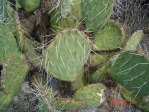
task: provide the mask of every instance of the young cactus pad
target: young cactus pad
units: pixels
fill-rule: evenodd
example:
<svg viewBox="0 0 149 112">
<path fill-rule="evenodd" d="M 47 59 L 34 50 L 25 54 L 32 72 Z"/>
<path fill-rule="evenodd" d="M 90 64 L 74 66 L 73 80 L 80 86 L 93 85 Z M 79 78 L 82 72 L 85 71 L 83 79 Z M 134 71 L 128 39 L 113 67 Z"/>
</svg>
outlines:
<svg viewBox="0 0 149 112">
<path fill-rule="evenodd" d="M 41 62 L 42 62 L 40 56 L 41 55 L 38 55 L 37 51 L 36 53 L 37 46 L 34 41 L 31 40 L 27 38 L 26 37 L 25 42 L 24 48 L 26 55 L 27 55 L 29 60 L 26 61 L 28 61 L 34 65 L 35 66 L 40 66 Z"/>
<path fill-rule="evenodd" d="M 14 55 L 18 50 L 18 48 L 13 34 L 10 30 L 9 27 L 6 26 L 0 23 L 0 47 L 1 45 L 0 50 L 0 64 L 3 64 L 3 61 L 7 59 L 7 57 L 11 56 L 13 54 Z"/>
<path fill-rule="evenodd" d="M 72 98 L 60 98 L 62 99 L 58 99 L 52 102 L 52 106 L 58 110 L 64 110 L 74 112 L 78 112 L 78 110 L 85 108 L 84 102 L 79 101 Z"/>
<path fill-rule="evenodd" d="M 0 112 L 7 112 L 7 110 L 10 105 L 12 101 L 12 97 L 10 95 L 6 95 L 5 93 L 0 91 Z"/>
<path fill-rule="evenodd" d="M 120 28 L 115 22 L 111 21 L 112 22 L 108 22 L 103 29 L 100 30 L 95 36 L 95 48 L 93 49 L 101 51 L 113 50 L 121 47 L 124 39 L 124 35 L 122 29 L 120 29 Z"/>
<path fill-rule="evenodd" d="M 76 80 L 78 74 L 83 68 L 89 56 L 90 50 L 90 44 L 88 40 L 84 34 L 76 30 L 64 30 L 64 31 L 59 33 L 53 41 L 48 47 L 46 50 L 44 57 L 44 66 L 45 68 L 52 76 L 61 80 L 68 81 L 72 82 Z"/>
<path fill-rule="evenodd" d="M 54 33 L 57 34 L 57 31 L 58 33 L 60 29 L 61 30 L 68 28 L 74 28 L 78 27 L 79 23 L 79 22 L 81 19 L 81 8 L 80 6 L 81 0 L 61 0 L 60 2 L 62 3 L 56 8 L 51 11 L 50 12 L 51 19 L 50 20 L 51 28 Z"/>
<path fill-rule="evenodd" d="M 149 63 L 149 59 L 148 61 L 145 57 L 138 53 L 133 51 L 129 51 L 125 52 L 122 52 L 117 59 L 113 64 L 109 71 L 109 73 L 117 82 L 130 91 L 135 93 L 136 95 L 143 96 L 149 95 Z"/>
<path fill-rule="evenodd" d="M 27 12 L 32 12 L 40 6 L 40 4 L 41 0 L 17 0 L 17 1 L 23 9 Z"/>
<path fill-rule="evenodd" d="M 102 84 L 93 84 L 86 86 L 76 91 L 73 96 L 74 99 L 79 100 L 83 102 L 84 102 L 87 107 L 88 108 L 92 107 L 96 107 L 100 105 L 105 101 L 104 89 L 105 91 L 106 87 Z"/>
<path fill-rule="evenodd" d="M 136 32 L 131 36 L 131 37 L 126 44 L 125 48 L 123 49 L 127 51 L 128 50 L 136 51 L 136 49 L 143 37 L 143 32 L 144 31 L 140 30 Z"/>
<path fill-rule="evenodd" d="M 104 26 L 104 25 L 108 19 L 112 11 L 112 8 L 113 0 L 82 0 L 81 4 L 82 12 L 82 16 L 84 21 L 87 28 L 88 29 L 92 31 L 95 31 L 99 29 L 103 26 Z"/>
<path fill-rule="evenodd" d="M 17 55 L 13 55 L 6 60 L 3 65 L 2 76 L 3 74 L 3 78 L 2 80 L 1 78 L 2 86 L 4 89 L 4 90 L 7 94 L 11 94 L 12 96 L 16 94 L 19 91 L 20 87 L 24 80 L 27 74 L 29 69 L 24 59 L 24 58 L 23 54 L 19 53 L 15 54 Z"/>
<path fill-rule="evenodd" d="M 19 52 L 15 39 L 13 35 L 13 34 L 8 27 L 2 24 L 0 24 L 0 45 L 3 47 L 0 47 L 0 65 L 2 65 L 1 78 L 1 88 L 8 94 L 15 95 L 18 90 L 19 90 L 20 86 L 24 80 L 25 77 L 27 73 L 29 68 L 25 62 L 23 54 Z"/>
</svg>

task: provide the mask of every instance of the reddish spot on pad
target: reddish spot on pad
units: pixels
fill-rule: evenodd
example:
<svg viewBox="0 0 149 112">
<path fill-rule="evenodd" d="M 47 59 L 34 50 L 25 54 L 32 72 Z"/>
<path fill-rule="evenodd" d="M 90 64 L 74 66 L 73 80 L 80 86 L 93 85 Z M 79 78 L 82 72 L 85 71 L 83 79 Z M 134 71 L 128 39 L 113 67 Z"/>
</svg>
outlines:
<svg viewBox="0 0 149 112">
<path fill-rule="evenodd" d="M 123 104 L 128 104 L 128 100 L 121 100 L 113 99 L 112 101 L 111 99 L 111 104 L 118 105 L 122 103 Z M 130 103 L 135 104 L 135 101 L 133 100 L 130 101 L 132 102 Z"/>
</svg>

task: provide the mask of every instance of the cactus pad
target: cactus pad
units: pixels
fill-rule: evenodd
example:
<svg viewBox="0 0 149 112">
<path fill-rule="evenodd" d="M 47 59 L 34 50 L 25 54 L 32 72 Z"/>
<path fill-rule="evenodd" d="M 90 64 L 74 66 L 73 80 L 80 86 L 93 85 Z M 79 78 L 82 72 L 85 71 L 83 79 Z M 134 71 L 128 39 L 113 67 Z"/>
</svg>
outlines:
<svg viewBox="0 0 149 112">
<path fill-rule="evenodd" d="M 92 74 L 90 75 L 89 80 L 90 82 L 94 83 L 98 83 L 99 82 L 108 75 L 108 69 L 110 68 L 110 64 L 107 60 L 106 64 L 102 65 L 100 65 L 96 71 Z"/>
<path fill-rule="evenodd" d="M 144 31 L 140 30 L 136 32 L 135 32 L 128 41 L 124 49 L 124 50 L 128 51 L 126 50 L 131 50 L 135 51 L 141 40 L 143 36 L 143 32 Z"/>
<path fill-rule="evenodd" d="M 143 110 L 145 111 L 149 111 L 149 102 L 145 102 L 145 101 L 149 96 L 145 97 L 138 97 L 137 95 L 137 97 L 129 91 L 127 89 L 120 87 L 120 91 L 125 99 L 129 101 L 130 103 L 133 103 L 139 107 Z M 132 101 L 133 101 L 134 102 L 132 102 Z"/>
<path fill-rule="evenodd" d="M 58 99 L 52 102 L 54 108 L 58 109 L 56 110 L 61 110 L 74 111 L 75 112 L 81 109 L 85 108 L 85 107 L 84 103 L 77 100 L 76 100 L 69 98 L 61 98 L 63 99 Z"/>
<path fill-rule="evenodd" d="M 127 89 L 135 94 L 140 96 L 144 96 L 149 95 L 149 87 L 148 89 L 149 83 L 149 74 L 149 60 L 145 58 L 145 57 L 138 53 L 133 51 L 128 51 L 126 52 L 122 52 L 117 59 L 113 64 L 109 71 L 109 74 L 120 84 Z"/>
<path fill-rule="evenodd" d="M 2 92 L 0 92 L 0 112 L 7 112 L 7 110 L 10 105 L 11 104 L 12 100 L 11 96 L 6 94 Z"/>
<path fill-rule="evenodd" d="M 115 53 L 116 52 L 111 52 L 113 53 L 106 53 L 96 54 L 91 57 L 91 59 L 94 65 L 97 66 L 101 65 L 109 60 Z"/>
<path fill-rule="evenodd" d="M 25 42 L 24 48 L 26 55 L 27 55 L 29 60 L 27 60 L 35 66 L 37 66 L 41 65 L 41 59 L 37 52 L 36 51 L 37 47 L 35 43 L 31 40 L 27 38 L 26 37 Z"/>
<path fill-rule="evenodd" d="M 3 77 L 2 81 L 3 79 L 2 83 L 3 81 L 2 85 L 6 93 L 9 94 L 14 95 L 19 91 L 20 87 L 24 80 L 26 76 L 29 69 L 26 63 L 25 64 L 24 56 L 20 53 L 18 53 L 15 55 L 10 56 L 4 63 L 3 66 L 2 74 L 3 72 Z"/>
<path fill-rule="evenodd" d="M 40 76 L 42 74 L 37 74 L 37 76 L 34 76 L 33 79 L 33 85 L 35 86 L 37 94 L 38 94 L 38 102 L 39 110 L 43 112 L 50 112 L 52 108 L 51 106 L 51 102 L 52 102 L 54 96 L 55 96 L 53 91 L 52 88 L 48 87 L 48 84 L 46 79 Z"/>
<path fill-rule="evenodd" d="M 13 54 L 14 55 L 18 50 L 16 42 L 13 34 L 8 27 L 2 24 L 0 24 L 0 46 L 1 44 L 0 51 L 0 64 L 3 64 L 3 61 L 7 59 L 7 57 L 11 56 Z"/>
<path fill-rule="evenodd" d="M 92 107 L 96 107 L 100 105 L 105 101 L 105 98 L 104 91 L 106 88 L 104 85 L 100 84 L 91 84 L 93 85 L 89 85 L 82 88 L 76 91 L 73 96 L 74 99 L 79 100 L 82 102 L 86 103 L 85 104 L 88 108 Z"/>
<path fill-rule="evenodd" d="M 20 53 L 18 48 L 13 34 L 9 28 L 9 27 L 6 26 L 2 24 L 0 24 L 0 45 L 2 46 L 0 49 L 0 64 L 2 67 L 1 73 L 0 76 L 0 87 L 0 102 L 1 100 L 0 107 L 0 111 L 6 111 L 7 108 L 10 104 L 12 100 L 12 96 L 16 94 L 20 88 L 20 87 L 26 76 L 29 68 L 25 62 L 24 57 L 22 53 Z"/>
<path fill-rule="evenodd" d="M 57 35 L 55 39 L 48 47 L 44 55 L 44 66 L 45 68 L 52 76 L 61 80 L 68 81 L 72 82 L 76 80 L 78 74 L 83 68 L 89 56 L 90 50 L 90 44 L 85 35 L 82 33 L 76 30 L 65 30 Z"/>
<path fill-rule="evenodd" d="M 65 29 L 66 28 L 74 28 L 78 27 L 79 22 L 81 19 L 81 15 L 80 0 L 64 0 L 59 2 L 62 3 L 56 8 L 53 9 L 50 13 L 51 18 L 50 21 L 52 31 L 57 34 L 58 31 L 61 30 Z"/>
<path fill-rule="evenodd" d="M 32 12 L 40 6 L 40 4 L 41 0 L 17 0 L 17 1 L 26 12 Z"/>
<path fill-rule="evenodd" d="M 6 0 L 0 0 L 0 4 L 1 2 L 0 7 L 0 22 L 3 22 L 5 19 L 6 21 L 6 19 L 8 15 L 7 11 L 6 10 Z"/>
<path fill-rule="evenodd" d="M 103 27 L 106 22 L 110 16 L 111 12 L 112 12 L 112 8 L 113 0 L 82 0 L 81 4 L 82 12 L 82 16 L 84 21 L 87 28 L 88 29 L 92 31 L 94 31 L 98 30 L 102 27 Z"/>
<path fill-rule="evenodd" d="M 102 51 L 107 51 L 116 49 L 121 47 L 124 39 L 124 35 L 122 29 L 120 29 L 120 28 L 115 22 L 111 21 L 112 22 L 108 22 L 103 29 L 100 30 L 95 36 L 95 48 L 93 49 L 97 50 Z"/>
</svg>

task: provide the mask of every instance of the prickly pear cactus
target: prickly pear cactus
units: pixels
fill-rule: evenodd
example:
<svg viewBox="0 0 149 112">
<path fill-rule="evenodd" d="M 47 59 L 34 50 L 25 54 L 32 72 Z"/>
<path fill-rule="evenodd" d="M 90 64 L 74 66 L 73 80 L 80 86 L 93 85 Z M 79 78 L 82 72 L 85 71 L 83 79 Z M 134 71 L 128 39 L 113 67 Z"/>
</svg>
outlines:
<svg viewBox="0 0 149 112">
<path fill-rule="evenodd" d="M 0 24 L 0 43 L 2 47 L 0 49 L 0 66 L 2 67 L 0 79 L 0 101 L 1 99 L 2 103 L 0 103 L 0 109 L 7 109 L 7 108 L 10 104 L 13 96 L 17 93 L 20 88 L 20 87 L 24 80 L 26 75 L 27 75 L 28 69 L 29 69 L 25 61 L 24 55 L 20 52 L 19 51 L 14 37 L 12 32 L 10 31 L 9 27 L 6 26 L 2 24 Z"/>
<path fill-rule="evenodd" d="M 114 52 L 108 52 L 110 53 L 106 52 L 108 53 L 101 53 L 93 55 L 91 58 L 93 65 L 93 66 L 97 67 L 97 71 L 96 69 L 93 73 L 91 73 L 89 77 L 89 81 L 92 83 L 98 83 L 99 82 L 108 75 L 108 69 L 110 68 L 110 64 L 109 59 L 116 53 Z"/>
<path fill-rule="evenodd" d="M 17 43 L 20 51 L 23 52 L 24 52 L 24 41 L 23 30 L 19 20 L 18 13 L 16 12 L 14 12 L 15 17 L 14 21 L 15 21 L 13 25 L 13 28 L 15 25 L 15 29 L 14 34 L 16 35 L 16 39 L 18 43 Z"/>
<path fill-rule="evenodd" d="M 46 92 L 44 88 L 44 92 L 41 88 L 39 89 L 42 90 L 40 94 L 41 94 L 40 99 L 39 103 L 40 102 L 43 102 L 39 104 L 42 104 L 38 106 L 40 106 L 42 111 L 45 112 L 55 109 L 57 110 L 74 111 L 78 111 L 82 109 L 93 107 L 99 106 L 99 105 L 105 101 L 104 91 L 103 93 L 103 91 L 107 88 L 104 85 L 100 84 L 91 84 L 93 85 L 89 85 L 82 88 L 76 91 L 76 92 L 73 97 L 74 98 L 49 98 L 54 95 L 54 93 L 50 95 L 49 93 L 52 93 L 50 92 L 48 93 L 46 89 Z M 45 88 L 46 87 L 42 85 L 42 88 L 43 87 Z M 39 86 L 37 87 L 41 87 L 41 85 Z"/>
<path fill-rule="evenodd" d="M 59 7 L 60 8 L 59 12 L 61 16 L 61 18 L 66 18 L 67 14 L 71 11 L 71 7 L 72 1 L 68 0 L 64 0 L 62 1 L 58 1 L 60 2 Z"/>
<path fill-rule="evenodd" d="M 103 53 L 99 54 L 96 54 L 91 57 L 91 59 L 93 63 L 95 66 L 99 66 L 105 63 L 109 60 L 109 58 L 113 56 L 115 53 Z"/>
<path fill-rule="evenodd" d="M 148 84 L 149 78 L 149 60 L 145 58 L 145 57 L 138 53 L 134 51 L 125 51 L 127 52 L 122 52 L 113 64 L 109 71 L 109 75 L 110 73 L 114 79 L 120 84 L 127 89 L 135 94 L 140 96 L 144 96 L 149 95 L 149 87 L 148 89 L 149 83 Z"/>
<path fill-rule="evenodd" d="M 30 12 L 32 12 L 40 6 L 40 4 L 41 0 L 17 0 L 17 1 L 25 11 L 29 13 Z"/>
<path fill-rule="evenodd" d="M 128 51 L 129 50 L 136 51 L 136 49 L 143 37 L 143 32 L 144 31 L 140 30 L 136 32 L 131 36 L 131 37 L 126 44 L 126 47 L 125 45 L 124 50 Z"/>
<path fill-rule="evenodd" d="M 85 87 L 81 88 L 74 93 L 73 98 L 77 100 L 81 100 L 79 101 L 84 102 L 87 108 L 94 107 L 96 107 L 102 104 L 105 100 L 104 90 L 107 88 L 102 84 L 90 84 L 92 85 L 83 86 Z"/>
<path fill-rule="evenodd" d="M 75 110 L 75 111 L 81 109 L 81 108 L 85 108 L 85 106 L 83 102 L 70 98 L 55 98 L 56 93 L 53 93 L 55 92 L 51 89 L 53 88 L 48 87 L 47 83 L 46 83 L 45 79 L 38 76 L 37 76 L 33 78 L 35 79 L 34 80 L 33 82 L 36 87 L 38 91 L 38 100 L 39 104 L 38 104 L 40 111 L 45 112 L 47 112 L 55 110 L 55 109 L 60 110 L 65 110 L 69 111 L 70 109 L 70 111 Z"/>
<path fill-rule="evenodd" d="M 0 0 L 0 4 L 1 2 L 0 7 L 0 22 L 3 22 L 5 19 L 6 21 L 6 19 L 8 15 L 6 9 L 6 0 Z"/>
<path fill-rule="evenodd" d="M 82 69 L 80 73 L 79 73 L 77 78 L 76 79 L 72 84 L 71 82 L 72 90 L 75 91 L 85 86 L 85 82 L 84 73 L 84 69 Z"/>
<path fill-rule="evenodd" d="M 102 29 L 96 34 L 95 35 L 95 42 L 94 44 L 95 48 L 93 49 L 101 51 L 113 50 L 121 47 L 124 39 L 124 35 L 123 31 L 115 22 L 111 21 L 112 22 L 108 22 L 103 29 Z"/>
<path fill-rule="evenodd" d="M 33 86 L 34 86 L 36 93 L 37 91 L 38 97 L 38 103 L 39 109 L 41 112 L 45 112 L 52 111 L 52 106 L 51 102 L 53 101 L 54 97 L 54 93 L 52 89 L 53 88 L 48 87 L 48 85 L 46 79 L 40 76 L 40 74 L 37 75 L 33 77 L 33 81 L 31 82 L 33 82 Z"/>
<path fill-rule="evenodd" d="M 13 34 L 10 30 L 9 27 L 8 27 L 5 25 L 1 23 L 0 24 L 0 45 L 4 47 L 0 47 L 0 64 L 3 64 L 3 61 L 7 59 L 7 57 L 11 56 L 13 54 L 14 55 L 17 51 L 18 53 L 18 50 L 16 42 Z"/>
<path fill-rule="evenodd" d="M 7 58 L 7 60 L 2 63 L 4 63 L 3 66 L 1 78 L 2 78 L 1 81 L 2 85 L 1 85 L 4 90 L 7 94 L 11 94 L 12 96 L 16 94 L 19 91 L 20 87 L 24 80 L 26 76 L 29 69 L 25 61 L 24 56 L 20 53 L 15 54 L 17 55 L 13 55 Z"/>
<path fill-rule="evenodd" d="M 37 47 L 35 43 L 31 40 L 27 38 L 25 40 L 24 51 L 25 49 L 25 54 L 27 55 L 28 59 L 27 61 L 31 63 L 35 66 L 40 66 L 42 62 L 41 60 L 41 56 L 37 54 L 39 53 L 36 52 Z"/>
<path fill-rule="evenodd" d="M 45 79 L 42 76 L 41 78 L 38 74 L 38 76 L 34 77 L 34 81 L 33 82 L 36 87 L 38 91 L 38 100 L 39 104 L 38 102 L 39 109 L 40 111 L 45 112 L 52 111 L 56 109 L 59 110 L 76 111 L 80 109 L 85 108 L 85 104 L 83 102 L 70 98 L 55 98 L 56 93 L 53 93 L 55 92 L 51 89 L 53 88 L 48 87 L 48 86 Z"/>
<path fill-rule="evenodd" d="M 110 68 L 110 64 L 107 60 L 106 64 L 100 65 L 96 71 L 92 74 L 90 75 L 89 80 L 91 83 L 97 83 L 101 81 L 101 80 L 107 76 L 108 76 L 108 69 Z"/>
<path fill-rule="evenodd" d="M 76 30 L 66 30 L 64 31 L 59 33 L 53 41 L 48 47 L 45 52 L 44 57 L 44 66 L 45 68 L 52 76 L 61 80 L 68 81 L 72 82 L 75 81 L 78 75 L 83 68 L 85 63 L 87 60 L 89 56 L 90 50 L 90 44 L 88 40 L 84 34 Z"/>
<path fill-rule="evenodd" d="M 94 31 L 98 30 L 102 27 L 104 26 L 104 25 L 108 20 L 112 11 L 113 0 L 81 0 L 81 1 L 82 17 L 84 21 L 87 28 L 88 29 L 92 31 Z"/>
<path fill-rule="evenodd" d="M 57 34 L 57 32 L 59 32 L 61 30 L 68 28 L 77 28 L 79 24 L 79 22 L 81 19 L 81 8 L 80 6 L 81 0 L 65 0 L 61 1 L 58 1 L 61 3 L 57 4 L 57 8 L 56 6 L 51 9 L 50 14 L 51 17 L 50 22 L 52 31 Z"/>
<path fill-rule="evenodd" d="M 124 88 L 120 86 L 120 91 L 125 99 L 129 101 L 131 103 L 133 103 L 145 111 L 149 111 L 149 102 L 145 102 L 147 101 L 145 100 L 149 98 L 149 96 L 145 97 L 141 97 L 137 96 L 137 97 L 133 94 L 131 94 L 133 93 Z"/>
<path fill-rule="evenodd" d="M 81 109 L 85 108 L 85 104 L 83 102 L 70 98 L 62 98 L 64 99 L 59 99 L 52 102 L 54 108 L 56 108 L 58 110 L 75 111 L 79 111 Z"/>
<path fill-rule="evenodd" d="M 6 112 L 7 110 L 7 109 L 12 101 L 12 96 L 11 95 L 7 95 L 6 93 L 0 91 L 0 102 L 1 100 L 0 105 L 0 111 L 2 112 Z"/>
</svg>

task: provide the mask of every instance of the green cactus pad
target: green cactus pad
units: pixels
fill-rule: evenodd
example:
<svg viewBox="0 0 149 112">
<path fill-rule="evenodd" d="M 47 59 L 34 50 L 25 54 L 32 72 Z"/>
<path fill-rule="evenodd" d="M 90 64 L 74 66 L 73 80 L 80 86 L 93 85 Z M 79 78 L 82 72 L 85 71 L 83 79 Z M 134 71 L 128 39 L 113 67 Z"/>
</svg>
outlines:
<svg viewBox="0 0 149 112">
<path fill-rule="evenodd" d="M 0 4 L 1 2 L 0 7 L 0 22 L 1 22 L 5 21 L 8 15 L 7 11 L 6 10 L 6 0 L 0 0 Z"/>
<path fill-rule="evenodd" d="M 12 97 L 11 96 L 6 94 L 7 93 L 0 92 L 0 112 L 7 112 L 8 108 L 10 105 L 12 101 Z"/>
<path fill-rule="evenodd" d="M 33 80 L 34 86 L 35 84 L 38 91 L 38 102 L 39 110 L 43 112 L 50 112 L 55 109 L 62 110 L 68 110 L 66 111 L 71 110 L 71 111 L 74 110 L 78 110 L 82 108 L 84 108 L 84 104 L 79 101 L 73 99 L 67 98 L 55 98 L 55 94 L 56 95 L 52 89 L 53 88 L 48 87 L 47 83 L 46 83 L 45 79 L 42 78 L 44 77 L 40 77 L 38 73 L 38 76 L 34 77 L 34 82 Z"/>
<path fill-rule="evenodd" d="M 47 81 L 44 77 L 40 76 L 42 75 L 38 73 L 34 73 L 37 75 L 33 76 L 32 80 L 33 79 L 32 83 L 34 86 L 34 88 L 36 92 L 38 95 L 38 106 L 40 111 L 43 112 L 51 112 L 52 107 L 51 106 L 51 102 L 53 101 L 54 97 L 55 96 L 53 91 L 52 88 L 49 87 Z"/>
<path fill-rule="evenodd" d="M 94 73 L 90 75 L 89 80 L 89 81 L 93 83 L 97 83 L 101 81 L 101 80 L 107 76 L 108 76 L 108 69 L 110 68 L 110 64 L 107 60 L 107 62 L 104 63 L 106 64 L 98 66 L 98 68 Z"/>
<path fill-rule="evenodd" d="M 34 82 L 33 80 L 34 85 L 36 85 L 38 92 L 39 96 L 38 94 L 38 102 L 39 110 L 43 112 L 51 112 L 51 111 L 56 109 L 59 110 L 75 111 L 79 110 L 83 108 L 85 108 L 85 104 L 84 103 L 77 100 L 76 100 L 69 98 L 55 98 L 55 94 L 56 95 L 50 87 L 49 88 L 45 80 L 38 75 L 39 76 L 34 77 Z"/>
<path fill-rule="evenodd" d="M 78 90 L 74 93 L 73 98 L 77 100 L 81 100 L 80 101 L 85 103 L 86 106 L 87 104 L 87 108 L 96 107 L 100 105 L 105 101 L 104 89 L 105 91 L 106 87 L 102 84 L 92 84 L 87 86 L 86 86 Z"/>
<path fill-rule="evenodd" d="M 71 82 L 72 90 L 75 91 L 83 87 L 85 84 L 84 71 L 84 67 L 78 75 L 77 79 L 72 83 Z"/>
<path fill-rule="evenodd" d="M 38 102 L 39 110 L 42 112 L 46 112 L 50 111 L 49 106 L 48 108 L 47 102 L 46 104 L 43 97 L 39 95 L 38 98 Z"/>
<path fill-rule="evenodd" d="M 14 95 L 19 91 L 20 87 L 24 80 L 26 76 L 29 69 L 26 63 L 25 64 L 24 56 L 20 53 L 15 54 L 17 55 L 13 55 L 6 60 L 3 65 L 3 69 L 2 71 L 4 72 L 3 76 L 4 74 L 4 78 L 1 80 L 3 80 L 3 84 L 2 85 L 5 90 L 6 93 L 9 94 Z"/>
<path fill-rule="evenodd" d="M 127 89 L 123 88 L 121 86 L 120 91 L 126 100 L 128 100 L 130 103 L 133 103 L 145 111 L 149 111 L 149 102 L 145 102 L 145 100 L 147 97 L 139 97 L 138 96 L 137 97 L 129 91 Z M 148 97 L 149 97 L 149 96 Z"/>
<path fill-rule="evenodd" d="M 74 99 L 68 98 L 61 98 L 63 99 L 58 99 L 52 102 L 54 108 L 56 108 L 58 110 L 65 110 L 69 111 L 76 112 L 81 109 L 85 108 L 85 107 L 84 103 Z"/>
<path fill-rule="evenodd" d="M 112 22 L 108 22 L 103 29 L 102 29 L 96 34 L 95 35 L 94 50 L 105 51 L 113 50 L 121 47 L 124 39 L 124 34 L 122 30 L 115 22 L 111 21 Z"/>
<path fill-rule="evenodd" d="M 90 73 L 89 80 L 90 82 L 94 83 L 98 83 L 99 82 L 109 74 L 107 73 L 110 66 L 110 64 L 109 59 L 116 53 L 114 52 L 111 53 L 106 53 L 96 54 L 91 57 L 91 59 L 93 63 L 94 66 L 97 67 L 97 70 L 95 71 L 91 74 Z"/>
<path fill-rule="evenodd" d="M 17 12 L 16 14 L 15 23 L 16 27 L 15 25 L 16 28 L 16 32 L 15 30 L 17 43 L 19 47 L 19 49 L 22 53 L 23 51 L 24 53 L 24 42 L 23 31 L 22 27 L 18 18 L 19 18 Z"/>
<path fill-rule="evenodd" d="M 40 4 L 41 0 L 17 0 L 17 1 L 24 10 L 29 13 L 32 12 L 40 6 Z"/>
<path fill-rule="evenodd" d="M 7 59 L 7 57 L 11 56 L 13 54 L 14 55 L 18 50 L 18 48 L 13 34 L 8 27 L 2 24 L 0 24 L 0 46 L 1 44 L 0 51 L 0 64 L 3 64 L 3 61 Z"/>
<path fill-rule="evenodd" d="M 73 0 L 72 9 L 72 13 L 75 17 L 75 19 L 76 17 L 79 22 L 82 18 L 81 9 L 81 0 Z"/>
<path fill-rule="evenodd" d="M 80 0 L 76 0 L 68 1 L 70 0 L 65 0 L 60 2 L 62 2 L 61 6 L 60 4 L 59 7 L 56 8 L 51 11 L 50 14 L 51 17 L 50 22 L 52 31 L 56 34 L 59 33 L 57 32 L 66 28 L 77 28 L 80 20 L 81 20 L 81 16 L 80 12 L 81 12 L 80 4 Z"/>
<path fill-rule="evenodd" d="M 38 54 L 35 49 L 37 49 L 37 47 L 35 43 L 31 40 L 27 38 L 25 39 L 25 43 L 24 47 L 25 53 L 27 56 L 29 60 L 27 60 L 35 66 L 40 66 L 42 61 L 41 62 L 41 58 Z"/>
<path fill-rule="evenodd" d="M 133 51 L 128 51 L 126 52 L 122 52 L 113 64 L 109 71 L 109 73 L 117 82 L 130 91 L 139 96 L 144 96 L 149 95 L 149 87 L 148 89 L 149 83 L 149 68 L 149 60 L 145 58 L 145 57 L 138 53 Z"/>
<path fill-rule="evenodd" d="M 113 0 L 81 0 L 82 2 L 81 1 L 82 15 L 83 19 L 87 28 L 88 29 L 92 31 L 94 31 L 98 30 L 102 27 L 103 27 L 106 22 L 107 20 L 108 22 L 108 18 L 109 18 L 112 11 L 113 4 Z"/>
<path fill-rule="evenodd" d="M 135 51 L 140 42 L 143 37 L 143 32 L 144 31 L 140 30 L 136 32 L 131 36 L 131 37 L 126 44 L 125 48 L 123 49 L 127 51 L 128 50 L 130 50 Z"/>
<path fill-rule="evenodd" d="M 113 53 L 106 53 L 96 54 L 91 57 L 91 59 L 94 65 L 97 66 L 98 66 L 104 63 L 110 59 L 115 53 L 116 52 L 111 52 Z"/>
<path fill-rule="evenodd" d="M 71 7 L 72 1 L 68 0 L 63 0 L 59 2 L 61 2 L 61 3 L 59 7 L 60 7 L 60 10 L 59 10 L 62 17 L 62 18 L 66 18 L 67 14 L 71 11 Z"/>
<path fill-rule="evenodd" d="M 0 0 L 0 22 L 6 23 L 9 22 L 9 24 L 11 20 L 12 22 L 12 18 L 13 8 L 11 6 L 13 5 L 9 2 L 7 1 L 9 0 Z"/>
<path fill-rule="evenodd" d="M 51 26 L 51 28 L 54 34 L 57 34 L 58 32 L 63 30 L 67 28 L 77 28 L 77 26 L 79 23 L 79 22 L 72 14 L 68 14 L 66 18 L 60 18 L 62 19 L 58 18 L 60 16 L 57 16 L 57 15 L 50 20 Z M 54 12 L 53 10 L 52 14 Z"/>
<path fill-rule="evenodd" d="M 2 47 L 0 49 L 0 65 L 2 65 L 2 73 L 3 77 L 1 76 L 2 87 L 7 94 L 15 95 L 18 90 L 19 90 L 21 85 L 24 80 L 25 76 L 26 76 L 28 71 L 28 67 L 26 63 L 25 64 L 25 59 L 22 53 L 19 52 L 17 45 L 14 38 L 13 34 L 8 27 L 2 24 L 0 24 L 0 44 Z"/>
<path fill-rule="evenodd" d="M 90 52 L 90 44 L 88 40 L 84 34 L 76 30 L 64 30 L 64 31 L 59 33 L 53 41 L 48 47 L 45 52 L 44 57 L 44 66 L 45 68 L 52 76 L 61 80 L 73 82 L 75 81 L 78 75 L 83 68 L 89 56 Z"/>
</svg>

